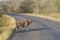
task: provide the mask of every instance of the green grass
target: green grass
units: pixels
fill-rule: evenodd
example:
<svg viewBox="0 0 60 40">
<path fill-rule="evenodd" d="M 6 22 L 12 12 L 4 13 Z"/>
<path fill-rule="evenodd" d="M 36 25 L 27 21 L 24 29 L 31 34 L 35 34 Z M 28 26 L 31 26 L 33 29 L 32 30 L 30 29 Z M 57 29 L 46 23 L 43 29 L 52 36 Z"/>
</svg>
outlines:
<svg viewBox="0 0 60 40">
<path fill-rule="evenodd" d="M 16 23 L 14 18 L 10 16 L 4 14 L 0 14 L 0 40 L 7 40 L 10 36 L 16 26 L 16 24 L 14 23 Z"/>
</svg>

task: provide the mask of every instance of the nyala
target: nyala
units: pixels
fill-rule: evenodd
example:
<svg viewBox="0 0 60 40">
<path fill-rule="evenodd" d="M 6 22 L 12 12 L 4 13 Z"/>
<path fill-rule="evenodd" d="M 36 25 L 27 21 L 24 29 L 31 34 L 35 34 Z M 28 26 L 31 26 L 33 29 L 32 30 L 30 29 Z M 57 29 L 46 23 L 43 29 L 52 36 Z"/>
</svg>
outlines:
<svg viewBox="0 0 60 40">
<path fill-rule="evenodd" d="M 21 21 L 17 21 L 16 24 L 16 31 L 19 31 L 20 28 L 28 30 L 28 26 L 32 23 L 32 19 L 27 19 L 29 20 Z"/>
</svg>

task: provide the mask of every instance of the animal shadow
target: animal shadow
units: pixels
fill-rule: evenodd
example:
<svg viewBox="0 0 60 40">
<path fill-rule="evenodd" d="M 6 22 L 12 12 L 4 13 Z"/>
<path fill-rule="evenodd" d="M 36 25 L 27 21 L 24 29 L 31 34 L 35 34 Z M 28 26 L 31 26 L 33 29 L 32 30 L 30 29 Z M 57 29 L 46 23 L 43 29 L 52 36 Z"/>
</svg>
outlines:
<svg viewBox="0 0 60 40">
<path fill-rule="evenodd" d="M 14 30 L 11 36 L 9 36 L 11 37 L 7 39 L 9 39 L 14 36 L 15 36 L 16 33 L 21 33 L 26 32 L 36 31 L 43 30 L 50 30 L 52 29 L 48 27 L 46 28 L 35 28 L 33 29 L 31 28 L 27 30 L 23 29 L 25 30 L 20 30 L 17 32 L 18 31 Z"/>
<path fill-rule="evenodd" d="M 47 27 L 49 28 L 38 28 L 32 29 L 24 30 L 26 29 L 22 30 L 17 31 L 19 32 L 28 32 L 35 31 L 44 30 L 48 30 L 52 28 Z M 15 30 L 15 32 L 16 32 L 16 31 Z"/>
</svg>

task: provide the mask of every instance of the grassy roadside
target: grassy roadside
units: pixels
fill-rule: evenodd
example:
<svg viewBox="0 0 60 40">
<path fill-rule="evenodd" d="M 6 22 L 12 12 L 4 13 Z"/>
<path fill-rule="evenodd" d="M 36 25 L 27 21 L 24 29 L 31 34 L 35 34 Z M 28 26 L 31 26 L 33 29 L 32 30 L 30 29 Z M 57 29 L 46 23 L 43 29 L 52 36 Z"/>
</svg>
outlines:
<svg viewBox="0 0 60 40">
<path fill-rule="evenodd" d="M 60 13 L 51 13 L 49 14 L 40 14 L 43 15 L 48 16 L 52 18 L 60 19 Z"/>
<path fill-rule="evenodd" d="M 3 14 L 1 15 L 0 16 L 0 40 L 7 40 L 10 36 L 14 28 L 16 27 L 15 20 L 13 17 Z"/>
<path fill-rule="evenodd" d="M 56 21 L 60 22 L 60 13 L 56 13 L 44 14 L 40 13 L 42 14 L 34 13 L 26 13 L 28 14 L 23 14 L 26 15 L 33 16 L 45 18 Z"/>
</svg>

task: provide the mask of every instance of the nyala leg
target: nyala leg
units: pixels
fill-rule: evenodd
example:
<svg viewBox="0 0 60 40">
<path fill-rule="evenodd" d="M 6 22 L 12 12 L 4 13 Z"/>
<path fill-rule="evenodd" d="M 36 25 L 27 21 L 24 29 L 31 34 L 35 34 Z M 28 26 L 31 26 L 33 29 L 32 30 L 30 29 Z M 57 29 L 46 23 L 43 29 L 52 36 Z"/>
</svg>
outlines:
<svg viewBox="0 0 60 40">
<path fill-rule="evenodd" d="M 28 28 L 25 29 L 28 30 Z"/>
<path fill-rule="evenodd" d="M 25 29 L 28 30 L 28 26 L 26 26 Z"/>
<path fill-rule="evenodd" d="M 18 28 L 17 26 L 16 31 L 19 31 L 19 27 Z"/>
<path fill-rule="evenodd" d="M 19 27 L 19 30 L 23 29 L 21 28 L 23 27 Z"/>
<path fill-rule="evenodd" d="M 17 27 L 16 30 L 17 31 L 19 31 Z"/>
<path fill-rule="evenodd" d="M 21 29 L 24 30 L 24 28 Z"/>
</svg>

